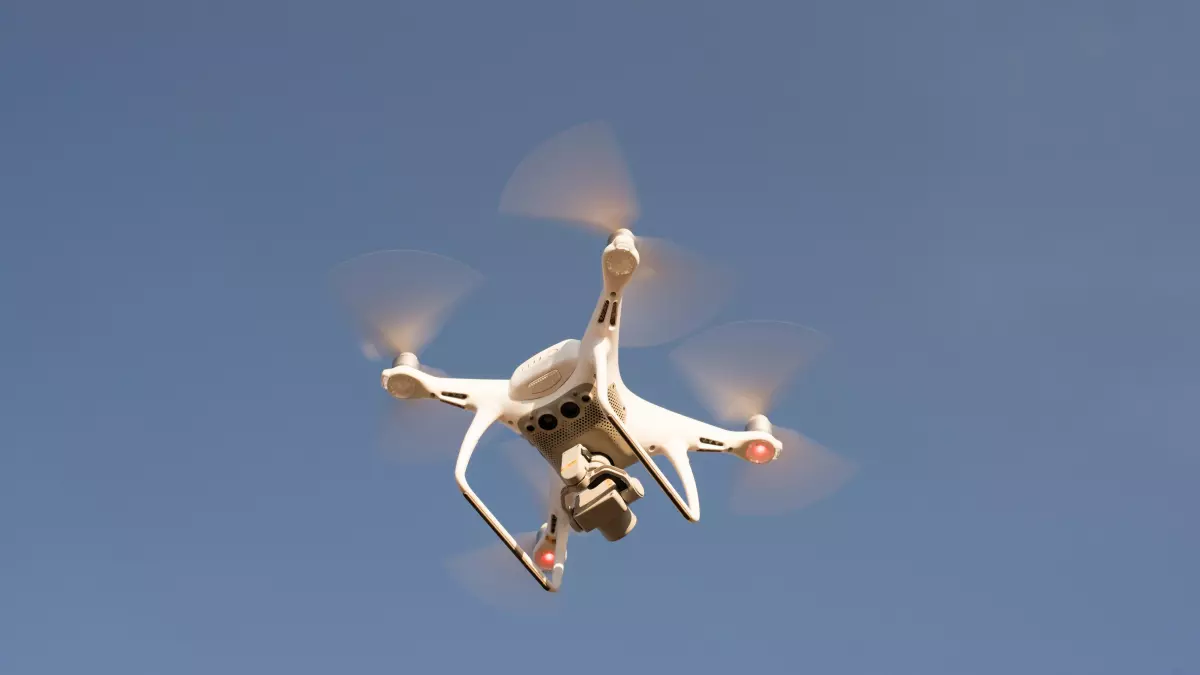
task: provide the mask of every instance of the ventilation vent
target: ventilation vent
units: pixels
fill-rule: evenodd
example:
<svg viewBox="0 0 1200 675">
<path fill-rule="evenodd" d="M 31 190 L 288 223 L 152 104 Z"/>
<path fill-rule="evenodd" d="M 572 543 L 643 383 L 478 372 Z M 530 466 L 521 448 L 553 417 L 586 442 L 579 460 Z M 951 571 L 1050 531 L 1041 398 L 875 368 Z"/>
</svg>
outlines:
<svg viewBox="0 0 1200 675">
<path fill-rule="evenodd" d="M 615 384 L 610 384 L 608 388 L 608 398 L 610 405 L 621 421 L 625 421 L 626 417 L 626 411 Z"/>
<path fill-rule="evenodd" d="M 610 304 L 610 301 L 605 300 L 601 310 L 599 314 L 598 321 L 599 324 L 603 324 L 605 320 Z"/>
<path fill-rule="evenodd" d="M 619 445 L 619 436 L 596 399 L 597 390 L 586 385 L 546 406 L 545 410 L 558 410 L 564 400 L 578 401 L 581 409 L 577 417 L 570 419 L 559 418 L 559 423 L 554 429 L 547 431 L 536 427 L 536 419 L 544 410 L 540 409 L 522 419 L 522 431 L 527 440 L 537 448 L 547 462 L 557 470 L 563 453 L 578 442 L 584 434 L 594 429 L 609 437 L 613 443 Z M 607 394 L 608 402 L 622 422 L 626 419 L 626 411 L 615 384 L 609 386 Z M 528 426 L 534 426 L 533 431 L 528 430 Z"/>
</svg>

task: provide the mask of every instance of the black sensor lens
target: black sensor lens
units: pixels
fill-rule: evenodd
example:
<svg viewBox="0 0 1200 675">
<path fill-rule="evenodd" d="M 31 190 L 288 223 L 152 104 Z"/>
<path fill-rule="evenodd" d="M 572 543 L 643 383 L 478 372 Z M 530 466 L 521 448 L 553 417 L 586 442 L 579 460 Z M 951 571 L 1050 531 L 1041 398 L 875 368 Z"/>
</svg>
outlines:
<svg viewBox="0 0 1200 675">
<path fill-rule="evenodd" d="M 578 405 L 572 401 L 567 401 L 561 406 L 560 411 L 563 416 L 569 419 L 575 419 L 580 413 L 580 409 Z"/>
<path fill-rule="evenodd" d="M 541 429 L 548 431 L 553 430 L 557 425 L 557 421 L 556 417 L 550 414 L 543 414 L 538 419 L 538 424 Z"/>
</svg>

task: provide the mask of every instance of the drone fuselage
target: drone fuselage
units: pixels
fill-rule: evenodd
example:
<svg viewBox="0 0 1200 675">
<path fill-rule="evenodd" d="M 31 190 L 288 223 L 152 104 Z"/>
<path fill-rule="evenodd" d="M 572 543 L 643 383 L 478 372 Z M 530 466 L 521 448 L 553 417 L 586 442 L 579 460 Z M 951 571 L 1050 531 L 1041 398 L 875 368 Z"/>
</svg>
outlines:
<svg viewBox="0 0 1200 675">
<path fill-rule="evenodd" d="M 687 453 L 710 452 L 733 454 L 744 460 L 762 464 L 776 458 L 782 447 L 765 418 L 749 419 L 745 431 L 726 430 L 667 409 L 639 397 L 625 386 L 619 367 L 619 341 L 623 293 L 641 263 L 632 233 L 621 229 L 611 237 L 602 255 L 603 288 L 582 338 L 564 340 L 541 351 L 519 366 L 509 380 L 466 379 L 436 376 L 421 369 L 412 354 L 402 355 L 393 367 L 382 371 L 382 386 L 397 399 L 433 398 L 477 413 L 460 447 L 455 477 L 468 500 L 546 590 L 558 590 L 565 558 L 565 528 L 560 527 L 554 545 L 559 549 L 552 580 L 546 578 L 471 490 L 465 476 L 467 464 L 482 433 L 493 423 L 500 423 L 527 440 L 558 474 L 563 453 L 580 444 L 622 470 L 640 462 L 685 517 L 692 522 L 699 520 L 699 498 Z M 683 484 L 683 496 L 677 492 L 650 457 L 666 455 Z"/>
</svg>

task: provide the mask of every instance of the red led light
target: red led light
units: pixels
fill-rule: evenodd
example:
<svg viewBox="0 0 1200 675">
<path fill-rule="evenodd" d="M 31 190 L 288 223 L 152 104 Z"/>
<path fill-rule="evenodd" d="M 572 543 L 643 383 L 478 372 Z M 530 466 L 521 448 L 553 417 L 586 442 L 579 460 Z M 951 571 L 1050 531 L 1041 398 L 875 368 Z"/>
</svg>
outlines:
<svg viewBox="0 0 1200 675">
<path fill-rule="evenodd" d="M 747 459 L 754 463 L 764 463 L 773 460 L 775 453 L 774 447 L 762 441 L 753 443 L 747 448 L 746 455 Z"/>
<path fill-rule="evenodd" d="M 553 550 L 547 550 L 537 555 L 537 561 L 542 568 L 547 570 L 553 568 L 555 561 L 555 554 Z"/>
</svg>

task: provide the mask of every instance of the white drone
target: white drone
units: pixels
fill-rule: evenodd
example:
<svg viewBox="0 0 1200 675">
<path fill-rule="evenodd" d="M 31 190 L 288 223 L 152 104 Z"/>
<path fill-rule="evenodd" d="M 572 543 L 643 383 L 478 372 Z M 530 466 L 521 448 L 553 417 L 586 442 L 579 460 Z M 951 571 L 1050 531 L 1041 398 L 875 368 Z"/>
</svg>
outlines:
<svg viewBox="0 0 1200 675">
<path fill-rule="evenodd" d="M 465 265 L 438 255 L 416 251 L 387 251 L 358 257 L 338 267 L 335 281 L 369 332 L 372 350 L 388 349 L 395 360 L 381 374 L 382 387 L 397 400 L 430 399 L 475 413 L 458 450 L 455 478 L 468 502 L 544 590 L 557 592 L 563 581 L 569 533 L 599 530 L 609 542 L 624 538 L 638 522 L 629 506 L 645 495 L 643 484 L 628 471 L 639 463 L 687 521 L 699 521 L 700 505 L 689 452 L 724 453 L 753 464 L 739 487 L 744 510 L 798 507 L 827 495 L 848 479 L 854 467 L 796 432 L 773 426 L 765 414 L 773 396 L 822 344 L 819 334 L 794 324 L 768 321 L 726 324 L 689 339 L 671 354 L 716 417 L 745 424 L 743 430 L 729 430 L 682 415 L 643 399 L 625 385 L 619 367 L 619 345 L 642 346 L 665 343 L 686 334 L 711 318 L 724 302 L 721 270 L 660 240 L 636 236 L 628 229 L 639 213 L 624 163 L 607 127 L 594 122 L 563 132 L 533 152 L 518 168 L 501 197 L 502 212 L 588 224 L 609 234 L 601 256 L 602 289 L 581 339 L 567 339 L 544 349 L 520 365 L 508 380 L 452 378 L 419 363 L 417 354 L 438 331 L 448 312 L 476 283 L 478 276 Z M 547 494 L 548 519 L 525 546 L 496 518 L 467 482 L 467 468 L 484 432 L 497 423 L 509 429 L 538 451 L 554 474 L 539 486 Z M 683 488 L 678 490 L 653 460 L 661 454 L 671 463 Z"/>
</svg>

